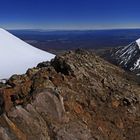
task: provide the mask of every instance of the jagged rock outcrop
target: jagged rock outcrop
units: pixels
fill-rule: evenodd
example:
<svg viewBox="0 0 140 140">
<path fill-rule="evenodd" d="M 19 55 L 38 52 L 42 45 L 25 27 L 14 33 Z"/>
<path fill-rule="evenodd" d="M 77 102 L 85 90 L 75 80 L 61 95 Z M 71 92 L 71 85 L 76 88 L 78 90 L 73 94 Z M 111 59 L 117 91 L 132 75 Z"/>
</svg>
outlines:
<svg viewBox="0 0 140 140">
<path fill-rule="evenodd" d="M 103 60 L 99 57 L 92 53 L 80 50 L 77 50 L 72 52 L 68 52 L 62 55 L 58 56 L 50 62 L 44 62 L 39 64 L 36 68 L 30 69 L 23 75 L 13 75 L 6 83 L 1 85 L 0 92 L 0 139 L 4 140 L 68 140 L 131 140 L 140 139 L 140 85 L 131 76 L 121 69 Z"/>
</svg>

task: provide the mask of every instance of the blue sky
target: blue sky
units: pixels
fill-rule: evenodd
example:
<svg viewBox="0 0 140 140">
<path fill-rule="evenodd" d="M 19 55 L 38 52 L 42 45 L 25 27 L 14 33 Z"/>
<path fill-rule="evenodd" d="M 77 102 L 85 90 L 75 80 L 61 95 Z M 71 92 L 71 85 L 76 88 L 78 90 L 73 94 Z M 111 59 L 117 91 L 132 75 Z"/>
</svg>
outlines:
<svg viewBox="0 0 140 140">
<path fill-rule="evenodd" d="M 124 28 L 140 28 L 140 1 L 138 0 L 0 0 L 0 27 L 2 27 L 8 29 L 103 29 Z"/>
</svg>

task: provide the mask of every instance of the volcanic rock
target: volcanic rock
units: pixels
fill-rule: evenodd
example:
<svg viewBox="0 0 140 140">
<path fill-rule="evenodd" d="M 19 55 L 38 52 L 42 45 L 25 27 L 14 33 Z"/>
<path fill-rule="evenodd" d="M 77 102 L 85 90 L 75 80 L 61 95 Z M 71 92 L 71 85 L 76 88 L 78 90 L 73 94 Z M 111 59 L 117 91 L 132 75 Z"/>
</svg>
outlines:
<svg viewBox="0 0 140 140">
<path fill-rule="evenodd" d="M 58 56 L 50 62 L 45 62 L 41 63 L 35 68 L 27 70 L 26 74 L 22 75 L 14 75 L 4 84 L 0 87 L 0 140 L 74 140 L 136 140 L 140 139 L 140 87 L 138 82 L 123 70 L 111 64 L 97 56 L 94 53 L 81 50 L 76 50 Z"/>
</svg>

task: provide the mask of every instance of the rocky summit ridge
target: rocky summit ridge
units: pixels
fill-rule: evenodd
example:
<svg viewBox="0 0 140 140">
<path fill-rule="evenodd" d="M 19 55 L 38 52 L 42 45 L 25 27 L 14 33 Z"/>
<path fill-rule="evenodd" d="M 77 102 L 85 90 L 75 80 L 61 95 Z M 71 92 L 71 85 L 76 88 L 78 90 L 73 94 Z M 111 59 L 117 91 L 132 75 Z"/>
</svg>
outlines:
<svg viewBox="0 0 140 140">
<path fill-rule="evenodd" d="M 0 86 L 0 140 L 136 140 L 140 139 L 140 87 L 137 81 L 123 70 L 111 64 L 97 56 L 94 53 L 81 50 L 77 50 L 68 52 L 62 55 L 56 56 L 55 59 L 50 62 L 39 63 L 37 67 L 27 70 L 26 74 L 20 75 L 13 75 L 5 84 L 1 83 Z"/>
</svg>

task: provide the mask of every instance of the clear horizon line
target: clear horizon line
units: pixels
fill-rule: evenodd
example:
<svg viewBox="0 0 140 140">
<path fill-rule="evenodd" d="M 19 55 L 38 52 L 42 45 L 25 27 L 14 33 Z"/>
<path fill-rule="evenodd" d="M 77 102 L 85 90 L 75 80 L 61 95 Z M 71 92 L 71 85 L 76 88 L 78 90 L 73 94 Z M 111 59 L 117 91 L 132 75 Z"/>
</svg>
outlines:
<svg viewBox="0 0 140 140">
<path fill-rule="evenodd" d="M 43 28 L 4 28 L 7 30 L 34 30 L 38 31 L 36 30 L 41 31 L 75 31 L 73 30 L 77 31 L 81 31 L 90 30 L 88 31 L 92 30 L 90 31 L 95 30 L 124 30 L 131 29 L 129 30 L 134 29 L 140 29 L 140 27 L 129 27 L 125 28 L 122 27 L 118 28 L 83 28 L 85 29 L 79 28 L 64 28 L 66 29 L 54 28 L 47 29 Z"/>
</svg>

